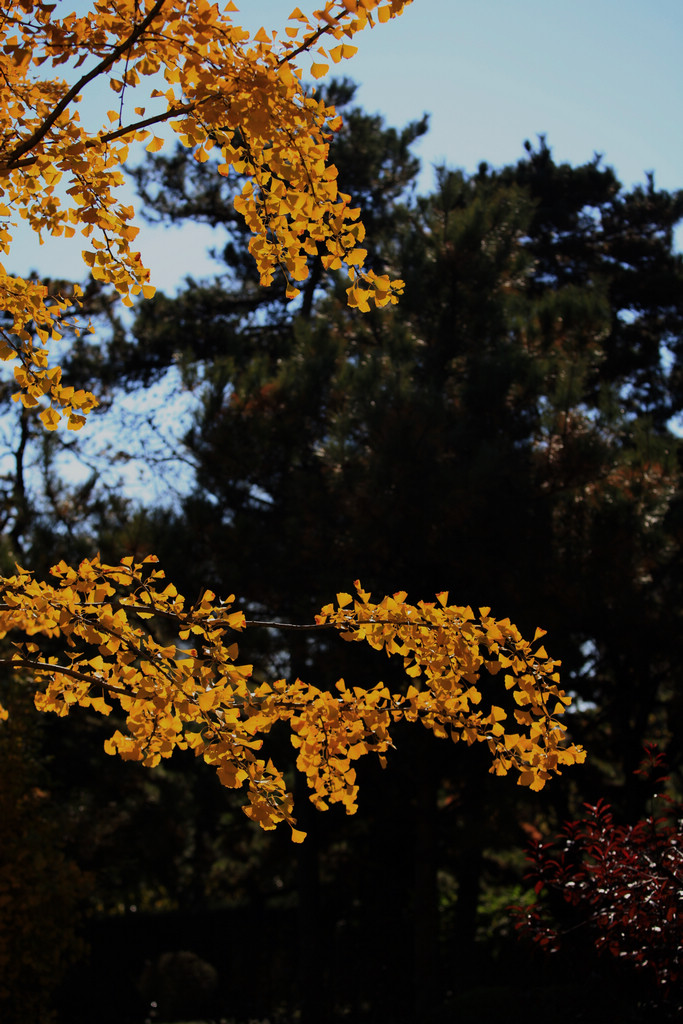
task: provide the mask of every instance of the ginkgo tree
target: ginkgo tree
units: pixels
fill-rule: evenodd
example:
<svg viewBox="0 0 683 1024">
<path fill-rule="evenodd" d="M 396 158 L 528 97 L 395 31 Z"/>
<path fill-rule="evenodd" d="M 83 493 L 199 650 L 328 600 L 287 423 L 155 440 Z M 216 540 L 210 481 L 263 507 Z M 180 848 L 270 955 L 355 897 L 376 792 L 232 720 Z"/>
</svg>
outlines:
<svg viewBox="0 0 683 1024">
<path fill-rule="evenodd" d="M 538 643 L 543 631 L 527 642 L 510 622 L 451 603 L 444 592 L 432 602 L 408 603 L 405 592 L 376 601 L 356 583 L 356 595 L 338 594 L 310 626 L 255 622 L 208 590 L 190 605 L 149 558 L 110 566 L 89 558 L 75 568 L 61 562 L 43 582 L 21 567 L 0 582 L 0 634 L 14 645 L 3 664 L 36 682 L 36 708 L 64 715 L 76 705 L 116 717 L 119 726 L 105 745 L 108 752 L 152 766 L 178 749 L 188 749 L 215 767 L 224 786 L 247 789 L 246 813 L 267 830 L 285 821 L 301 841 L 284 773 L 263 751 L 265 736 L 277 722 L 286 722 L 316 808 L 341 803 L 349 813 L 357 807 L 356 760 L 372 752 L 384 762 L 397 721 L 420 722 L 438 737 L 489 747 L 492 773 L 516 772 L 518 783 L 539 790 L 554 773 L 585 758 L 582 749 L 568 741 L 561 716 L 570 702 L 559 682 L 558 665 Z M 361 213 L 338 187 L 336 169 L 328 163 L 328 141 L 340 122 L 335 111 L 302 85 L 304 57 L 314 79 L 356 51 L 350 40 L 367 25 L 400 15 L 410 0 L 330 0 L 310 17 L 295 8 L 282 35 L 261 29 L 252 37 L 232 19 L 237 7 L 179 0 L 96 0 L 88 14 L 56 17 L 56 5 L 17 0 L 7 6 L 0 21 L 0 154 L 0 245 L 8 256 L 17 217 L 37 233 L 86 237 L 83 258 L 95 278 L 113 286 L 126 304 L 154 293 L 141 255 L 130 248 L 135 238 L 134 209 L 116 200 L 130 144 L 144 142 L 152 153 L 164 145 L 154 126 L 168 124 L 200 162 L 218 152 L 219 173 L 237 172 L 247 181 L 234 203 L 252 233 L 250 248 L 264 285 L 283 273 L 290 299 L 307 275 L 309 256 L 321 254 L 325 268 L 349 274 L 348 302 L 360 311 L 397 302 L 403 283 L 365 270 Z M 71 313 L 80 293 L 49 295 L 40 282 L 13 277 L 0 265 L 0 356 L 15 361 L 16 400 L 40 416 L 46 429 L 82 427 L 97 398 L 63 383 L 59 365 L 50 366 L 50 347 L 65 331 L 82 329 Z M 237 633 L 263 624 L 284 629 L 332 630 L 402 660 L 408 683 L 401 693 L 381 683 L 365 688 L 340 680 L 332 691 L 298 680 L 253 684 L 250 666 L 240 664 Z M 79 119 L 81 97 L 107 83 L 117 99 L 92 128 Z"/>
<path fill-rule="evenodd" d="M 357 52 L 350 40 L 373 19 L 382 22 L 399 15 L 411 0 L 330 0 L 310 18 L 295 7 L 282 36 L 262 28 L 252 37 L 232 20 L 238 7 L 180 0 L 97 0 L 85 14 L 56 17 L 57 4 L 15 0 L 4 7 L 0 23 L 0 65 L 3 101 L 0 116 L 0 253 L 10 254 L 14 216 L 22 217 L 37 234 L 72 237 L 78 230 L 89 242 L 82 255 L 93 276 L 114 286 L 128 305 L 134 296 L 155 293 L 140 253 L 130 248 L 139 230 L 133 223 L 134 208 L 116 200 L 130 146 L 142 142 L 153 153 L 164 145 L 153 129 L 167 123 L 199 161 L 206 161 L 215 148 L 220 155 L 219 172 L 246 174 L 246 184 L 234 204 L 253 233 L 251 250 L 265 285 L 281 272 L 288 280 L 288 297 L 297 297 L 296 283 L 307 277 L 307 257 L 322 248 L 327 269 L 348 268 L 350 303 L 362 309 L 395 301 L 403 284 L 364 270 L 363 225 L 349 195 L 338 190 L 335 168 L 326 162 L 330 134 L 340 125 L 334 110 L 302 87 L 300 58 L 311 55 L 310 74 L 319 79 L 331 66 Z M 71 429 L 78 429 L 95 403 L 93 395 L 62 385 L 59 367 L 49 367 L 46 343 L 60 338 L 59 324 L 69 304 L 64 297 L 47 295 L 39 283 L 11 276 L 0 264 L 0 303 L 9 322 L 0 339 L 0 359 L 19 361 L 15 374 L 23 404 L 36 405 L 46 395 L 51 405 L 40 414 L 47 429 L 53 429 L 64 414 Z M 95 90 L 99 101 L 93 125 L 81 120 L 82 101 Z M 56 76 L 43 76 L 45 66 Z"/>
</svg>

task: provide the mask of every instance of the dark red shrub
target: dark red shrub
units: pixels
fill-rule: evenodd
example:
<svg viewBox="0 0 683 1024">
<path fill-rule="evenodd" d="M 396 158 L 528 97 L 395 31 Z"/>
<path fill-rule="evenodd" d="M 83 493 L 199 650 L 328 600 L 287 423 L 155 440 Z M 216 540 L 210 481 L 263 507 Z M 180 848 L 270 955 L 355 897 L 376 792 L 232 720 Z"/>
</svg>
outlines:
<svg viewBox="0 0 683 1024">
<path fill-rule="evenodd" d="M 610 954 L 636 970 L 650 972 L 663 1001 L 675 999 L 683 958 L 683 808 L 658 790 L 666 783 L 663 755 L 650 746 L 637 775 L 654 786 L 651 815 L 632 824 L 615 824 L 611 806 L 602 801 L 587 806 L 584 818 L 566 824 L 560 836 L 550 843 L 533 842 L 528 855 L 533 867 L 527 877 L 533 879 L 536 901 L 532 906 L 514 908 L 518 929 L 549 951 L 557 951 L 573 932 L 587 933 L 596 951 Z"/>
</svg>

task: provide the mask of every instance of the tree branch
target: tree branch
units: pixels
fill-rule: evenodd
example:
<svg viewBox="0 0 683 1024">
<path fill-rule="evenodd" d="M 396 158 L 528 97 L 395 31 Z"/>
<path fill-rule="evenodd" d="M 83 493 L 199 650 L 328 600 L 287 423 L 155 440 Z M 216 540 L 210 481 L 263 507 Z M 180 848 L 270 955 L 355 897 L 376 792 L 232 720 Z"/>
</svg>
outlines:
<svg viewBox="0 0 683 1024">
<path fill-rule="evenodd" d="M 100 678 L 86 675 L 68 667 L 56 664 L 34 661 L 27 659 L 0 659 L 0 665 L 5 665 L 11 668 L 26 668 L 34 671 L 65 675 L 93 686 L 104 688 L 110 692 L 130 697 L 136 697 L 132 692 L 108 683 Z"/>
<path fill-rule="evenodd" d="M 345 624 L 334 622 L 297 624 L 267 620 L 245 620 L 244 628 L 268 628 L 293 631 L 316 631 L 332 629 L 344 632 L 366 625 L 393 625 L 414 626 L 431 629 L 439 629 L 444 627 L 438 624 L 407 619 L 398 619 L 389 618 L 359 621 L 350 621 Z M 129 604 L 124 601 L 120 603 L 120 608 L 144 613 L 149 616 L 161 615 L 176 621 L 181 629 L 194 625 L 202 625 L 201 621 L 193 621 L 189 612 L 186 623 L 178 613 L 170 610 L 158 608 L 151 604 Z M 229 626 L 227 619 L 211 618 L 203 621 L 205 625 L 212 628 L 218 626 Z M 79 607 L 79 612 L 95 609 L 112 602 L 89 602 Z M 0 611 L 22 611 L 22 607 L 1 602 Z M 97 628 L 112 632 L 99 624 Z M 120 638 L 119 634 L 112 633 Z"/>
<path fill-rule="evenodd" d="M 115 48 L 109 56 L 104 58 L 90 72 L 83 76 L 79 80 L 58 103 L 52 112 L 35 131 L 32 135 L 21 143 L 9 154 L 4 162 L 4 170 L 12 170 L 18 166 L 17 162 L 23 155 L 31 150 L 42 140 L 59 117 L 83 88 L 104 72 L 128 50 L 134 45 L 160 11 L 166 0 L 156 0 L 154 6 L 140 24 L 135 27 L 127 38 Z"/>
<path fill-rule="evenodd" d="M 295 59 L 300 54 L 309 50 L 321 36 L 330 32 L 332 26 L 328 24 L 319 28 L 310 36 L 304 39 L 302 43 L 292 51 L 286 54 L 276 62 L 278 67 Z"/>
<path fill-rule="evenodd" d="M 101 136 L 85 140 L 84 144 L 86 148 L 101 144 L 105 144 L 121 137 L 128 135 L 157 123 L 163 122 L 174 116 L 192 112 L 201 104 L 215 97 L 216 94 L 210 94 L 195 102 L 172 108 L 164 112 L 131 124 Z M 12 169 L 30 166 L 38 160 L 35 155 L 13 162 Z"/>
<path fill-rule="evenodd" d="M 261 620 L 245 620 L 244 624 L 245 628 L 258 627 L 270 628 L 282 630 L 297 631 L 312 631 L 330 629 L 339 629 L 338 624 L 334 623 L 295 624 Z"/>
</svg>

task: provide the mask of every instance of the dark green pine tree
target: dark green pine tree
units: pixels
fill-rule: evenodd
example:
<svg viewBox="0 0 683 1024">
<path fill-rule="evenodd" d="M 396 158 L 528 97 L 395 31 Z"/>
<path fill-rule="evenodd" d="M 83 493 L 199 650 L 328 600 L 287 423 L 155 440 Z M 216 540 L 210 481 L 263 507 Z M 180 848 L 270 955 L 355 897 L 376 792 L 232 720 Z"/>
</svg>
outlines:
<svg viewBox="0 0 683 1024">
<path fill-rule="evenodd" d="M 416 169 L 413 162 L 398 166 L 418 128 L 384 134 L 359 111 L 349 118 L 348 153 L 369 183 L 359 189 L 377 240 L 377 264 L 406 279 L 406 295 L 399 307 L 360 318 L 344 309 L 342 285 L 321 276 L 296 316 L 272 305 L 230 308 L 252 285 L 239 280 L 244 241 L 234 234 L 225 256 L 232 277 L 211 289 L 191 288 L 174 300 L 161 299 L 138 319 L 131 360 L 179 351 L 203 379 L 203 406 L 186 440 L 197 462 L 197 488 L 161 541 L 174 576 L 188 590 L 204 585 L 235 592 L 259 614 L 309 618 L 318 605 L 357 576 L 376 593 L 406 588 L 417 599 L 447 588 L 458 601 L 491 605 L 528 630 L 539 624 L 550 630 L 552 650 L 563 657 L 567 682 L 585 702 L 571 722 L 576 734 L 601 751 L 583 775 L 586 797 L 603 793 L 606 773 L 616 778 L 625 804 L 637 795 L 630 778 L 643 741 L 657 731 L 667 740 L 680 713 L 675 636 L 681 608 L 675 568 L 680 555 L 680 445 L 667 424 L 680 409 L 681 258 L 673 253 L 672 232 L 681 215 L 683 196 L 656 191 L 652 180 L 628 193 L 598 158 L 579 168 L 556 164 L 543 140 L 516 165 L 496 172 L 483 164 L 473 178 L 443 170 L 433 195 L 415 202 L 403 193 Z M 447 779 L 456 806 L 447 847 L 455 846 L 461 936 L 472 935 L 487 843 L 494 842 L 482 810 L 500 827 L 506 812 L 484 782 L 470 782 L 466 756 L 448 749 L 426 757 L 416 739 L 405 748 L 426 770 L 409 780 L 411 757 L 396 756 L 397 776 L 412 795 L 414 840 L 400 857 L 396 845 L 383 884 L 398 893 L 412 870 L 425 915 L 413 914 L 417 935 L 427 933 L 439 828 L 424 815 L 425 794 Z M 197 212 L 212 223 L 231 223 L 222 194 L 214 212 L 210 166 L 191 171 L 154 161 L 141 177 L 153 208 L 165 217 Z M 321 681 L 373 672 L 358 653 L 277 638 L 271 658 L 290 671 Z M 393 833 L 389 819 L 399 814 L 379 783 L 387 813 L 376 807 L 375 844 Z M 368 882 L 360 930 L 380 912 Z M 570 791 L 556 783 L 554 799 L 562 812 Z M 390 176 L 395 192 L 370 187 Z M 376 1000 L 391 984 L 374 978 Z M 164 184 L 153 196 L 149 182 Z"/>
<path fill-rule="evenodd" d="M 683 761 L 679 737 L 683 706 L 678 685 L 678 640 L 682 598 L 679 569 L 683 522 L 680 442 L 667 425 L 681 411 L 682 258 L 673 252 L 672 230 L 682 214 L 683 194 L 657 191 L 652 180 L 628 192 L 598 158 L 578 168 L 556 164 L 543 139 L 518 164 L 496 171 L 483 164 L 474 176 L 440 170 L 432 195 L 417 199 L 412 187 L 418 167 L 409 146 L 425 130 L 424 122 L 398 131 L 350 106 L 353 87 L 334 85 L 347 128 L 335 143 L 341 180 L 363 208 L 375 268 L 405 278 L 406 293 L 400 305 L 361 317 L 344 307 L 344 284 L 311 259 L 311 280 L 298 306 L 284 305 L 282 291 L 263 292 L 247 255 L 247 239 L 231 209 L 235 184 L 181 153 L 151 160 L 137 174 L 150 216 L 169 221 L 198 218 L 229 234 L 216 282 L 190 282 L 175 300 L 161 296 L 139 308 L 133 332 L 105 347 L 78 349 L 72 365 L 80 384 L 100 378 L 127 386 L 158 381 L 172 365 L 202 398 L 185 441 L 196 468 L 196 487 L 176 513 L 151 509 L 125 521 L 125 509 L 105 518 L 99 543 L 104 557 L 117 557 L 122 537 L 136 554 L 156 551 L 179 589 L 193 596 L 203 587 L 236 594 L 245 607 L 262 616 L 304 621 L 357 576 L 375 593 L 403 590 L 426 599 L 447 588 L 453 599 L 507 614 L 527 633 L 538 624 L 549 630 L 548 649 L 564 660 L 565 681 L 584 701 L 569 723 L 591 753 L 587 767 L 548 788 L 545 814 L 565 815 L 580 786 L 582 799 L 607 795 L 625 810 L 640 799 L 631 774 L 645 738 L 663 738 L 675 766 Z M 344 825 L 332 814 L 305 822 L 311 833 L 294 879 L 284 860 L 274 869 L 287 893 L 299 891 L 300 945 L 292 962 L 310 999 L 303 1012 L 312 1020 L 344 1011 L 368 1020 L 429 1021 L 429 995 L 442 1000 L 446 989 L 475 983 L 483 960 L 472 957 L 481 893 L 506 880 L 505 853 L 520 840 L 517 820 L 532 819 L 541 805 L 502 780 L 489 780 L 482 753 L 405 734 L 384 775 L 371 764 L 361 764 L 365 782 L 360 814 Z M 392 676 L 392 665 L 354 646 L 277 634 L 246 633 L 240 647 L 259 673 L 298 675 L 322 684 Z M 215 811 L 208 795 L 203 824 L 205 864 L 211 855 L 232 858 L 224 882 L 271 899 L 273 892 L 261 880 L 272 845 L 247 858 L 254 871 L 238 877 L 235 858 L 208 820 Z M 247 834 L 231 818 L 240 850 L 254 851 Z M 201 862 L 179 852 L 186 873 Z M 437 876 L 443 913 L 437 915 Z"/>
<path fill-rule="evenodd" d="M 101 744 L 108 727 L 86 715 L 45 726 L 53 758 L 52 781 L 69 821 L 63 837 L 67 849 L 96 880 L 91 902 L 98 916 L 148 912 L 154 908 L 200 914 L 218 899 L 224 904 L 249 899 L 254 942 L 258 935 L 260 915 L 253 910 L 278 897 L 284 874 L 285 901 L 295 886 L 299 892 L 301 958 L 309 1016 L 320 1004 L 324 966 L 315 928 L 319 918 L 314 839 L 305 847 L 295 879 L 286 865 L 292 860 L 290 847 L 280 835 L 273 842 L 245 822 L 233 801 L 190 760 L 134 778 L 129 765 L 102 762 Z M 244 280 L 243 267 L 249 266 L 243 232 L 226 255 L 226 277 L 216 284 L 188 290 L 186 304 L 158 298 L 149 318 L 142 309 L 134 338 L 125 336 L 105 297 L 91 288 L 89 310 L 110 317 L 110 345 L 90 344 L 87 337 L 73 344 L 64 370 L 77 386 L 90 386 L 113 401 L 116 394 L 160 379 L 180 354 L 188 380 L 206 380 L 205 401 L 219 401 L 228 378 L 249 369 L 259 349 L 270 362 L 274 351 L 289 359 L 295 319 L 276 292 L 275 297 Z M 152 509 L 140 514 L 115 491 L 106 492 L 94 476 L 78 487 L 59 477 L 60 438 L 38 434 L 28 416 L 23 417 L 12 471 L 6 478 L 7 566 L 17 555 L 43 570 L 60 557 L 74 559 L 100 551 L 104 559 L 156 551 L 167 536 L 175 544 L 187 528 L 184 518 L 168 527 L 168 512 Z M 396 132 L 358 111 L 349 111 L 349 131 L 355 140 L 342 138 L 352 168 L 356 194 L 361 193 L 376 232 L 394 232 L 393 205 L 414 178 L 419 164 L 409 153 L 409 144 L 425 130 L 424 123 Z M 302 675 L 308 650 L 285 649 L 280 640 L 269 645 L 259 638 L 254 645 L 262 652 L 261 672 L 287 671 L 298 658 Z M 71 1002 L 72 1019 L 78 1019 L 97 984 L 106 992 L 113 970 L 97 956 L 102 947 L 98 939 L 89 973 L 94 985 L 82 985 L 83 1000 Z M 244 1015 L 257 1011 L 245 973 L 259 968 L 232 953 L 230 985 L 244 984 Z M 312 260 L 312 288 L 305 296 L 296 320 L 310 319 L 314 290 L 321 295 L 335 283 L 322 277 L 320 261 Z M 135 984 L 133 941 L 106 960 L 119 963 L 132 990 Z M 224 590 L 229 575 L 202 556 L 202 583 Z M 259 1007 L 265 1016 L 278 999 L 298 999 L 286 978 L 292 963 L 281 974 L 270 1005 Z M 306 614 L 298 586 L 269 605 L 297 614 L 297 607 L 284 603 L 295 593 L 300 614 Z M 124 1011 L 116 996 L 98 1011 L 105 1021 Z M 190 588 L 199 576 L 178 570 L 181 559 L 166 559 Z M 389 257 L 373 253 L 374 266 L 381 270 Z M 351 86 L 337 86 L 340 98 L 351 97 Z M 274 852 L 285 843 L 287 855 L 274 862 Z"/>
</svg>

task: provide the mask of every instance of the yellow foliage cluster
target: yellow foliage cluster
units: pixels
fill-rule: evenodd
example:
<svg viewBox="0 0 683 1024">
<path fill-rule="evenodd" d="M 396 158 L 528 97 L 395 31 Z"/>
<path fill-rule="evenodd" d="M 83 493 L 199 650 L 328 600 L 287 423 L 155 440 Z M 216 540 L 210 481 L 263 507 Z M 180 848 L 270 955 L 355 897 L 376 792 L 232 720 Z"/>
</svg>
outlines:
<svg viewBox="0 0 683 1024">
<path fill-rule="evenodd" d="M 89 244 L 81 255 L 94 277 L 113 285 L 129 306 L 134 296 L 155 293 L 140 253 L 130 248 L 139 230 L 133 223 L 135 210 L 115 198 L 131 143 L 146 142 L 148 151 L 157 152 L 164 143 L 153 127 L 167 122 L 200 162 L 217 151 L 222 174 L 233 168 L 248 179 L 235 204 L 253 233 L 250 247 L 265 285 L 279 272 L 287 277 L 289 297 L 298 295 L 297 284 L 308 276 L 307 257 L 321 252 L 327 268 L 349 270 L 348 303 L 362 310 L 395 302 L 403 284 L 364 270 L 363 226 L 349 196 L 338 189 L 335 168 L 328 163 L 328 142 L 341 122 L 334 109 L 303 89 L 300 57 L 312 56 L 310 71 L 316 79 L 357 50 L 350 40 L 368 24 L 396 17 L 411 0 L 328 0 L 310 17 L 295 7 L 282 34 L 261 28 L 253 37 L 232 20 L 237 8 L 231 0 L 221 6 L 202 0 L 95 0 L 86 15 L 60 14 L 57 4 L 34 0 L 7 0 L 0 17 L 0 257 L 9 255 L 16 218 L 22 218 L 37 235 L 84 236 Z M 68 299 L 48 295 L 41 285 L 12 276 L 0 262 L 0 308 L 6 316 L 0 331 L 0 360 L 18 360 L 16 399 L 29 406 L 50 403 L 42 416 L 46 429 L 54 429 L 64 415 L 71 430 L 80 428 L 97 399 L 62 385 L 59 367 L 48 369 L 47 349 L 35 347 L 34 335 L 43 343 L 61 338 L 58 327 L 69 307 Z M 91 125 L 81 119 L 83 97 L 104 103 Z M 114 92 L 113 110 L 105 98 Z"/>
<path fill-rule="evenodd" d="M 489 608 L 480 608 L 478 618 L 470 607 L 448 605 L 448 592 L 438 594 L 436 603 L 407 604 L 405 591 L 374 604 L 356 581 L 357 599 L 348 594 L 337 594 L 338 607 L 327 605 L 315 621 L 337 625 L 346 639 L 363 640 L 376 649 L 402 658 L 405 674 L 416 680 L 404 696 L 383 692 L 393 717 L 420 722 L 440 738 L 486 743 L 492 756 L 491 771 L 500 776 L 515 768 L 518 783 L 538 791 L 563 766 L 584 761 L 586 753 L 576 745 L 566 743 L 566 728 L 559 719 L 572 701 L 560 687 L 559 663 L 549 657 L 544 647 L 533 647 L 545 633 L 537 628 L 533 643 L 524 639 L 509 619 L 492 619 Z M 491 679 L 503 671 L 503 685 L 495 698 L 506 706 L 493 703 Z"/>
<path fill-rule="evenodd" d="M 338 683 L 332 692 L 298 680 L 254 684 L 250 666 L 239 664 L 235 634 L 253 623 L 209 591 L 190 607 L 149 557 L 139 564 L 126 557 L 117 567 L 86 559 L 76 570 L 62 562 L 52 568 L 52 582 L 39 582 L 26 569 L 0 581 L 0 637 L 22 636 L 2 663 L 30 675 L 43 689 L 35 695 L 36 708 L 65 716 L 75 705 L 116 717 L 120 724 L 106 744 L 107 752 L 154 766 L 178 749 L 188 749 L 215 767 L 224 786 L 247 789 L 246 813 L 267 830 L 287 821 L 296 842 L 302 840 L 283 773 L 263 752 L 264 738 L 276 722 L 286 722 L 315 807 L 342 804 L 349 814 L 357 809 L 356 760 L 371 752 L 384 761 L 397 721 L 420 722 L 437 736 L 487 744 L 496 775 L 515 770 L 519 784 L 538 790 L 563 766 L 584 760 L 583 750 L 567 742 L 560 717 L 569 701 L 560 687 L 556 663 L 507 621 L 450 604 L 444 593 L 433 603 L 408 604 L 402 592 L 375 604 L 360 587 L 324 608 L 311 629 L 330 629 L 401 659 L 409 682 L 405 692 L 393 692 L 381 682 L 369 688 Z M 115 199 L 131 143 L 142 142 L 155 153 L 164 143 L 151 129 L 167 122 L 200 162 L 218 152 L 220 173 L 235 171 L 247 180 L 234 205 L 252 232 L 251 249 L 264 284 L 284 273 L 291 298 L 308 273 L 308 257 L 320 254 L 327 269 L 348 271 L 348 303 L 362 311 L 396 302 L 403 284 L 364 270 L 364 227 L 328 160 L 328 140 L 341 123 L 334 110 L 302 87 L 301 57 L 309 55 L 314 79 L 356 51 L 350 40 L 367 25 L 398 16 L 411 0 L 329 0 L 309 17 L 295 7 L 282 36 L 261 29 L 252 37 L 234 22 L 232 0 L 220 7 L 205 0 L 94 0 L 88 15 L 57 15 L 57 5 L 36 0 L 9 0 L 0 13 L 0 253 L 8 257 L 17 216 L 38 235 L 85 236 L 83 257 L 95 278 L 112 284 L 127 304 L 154 291 L 135 241 L 134 209 Z M 73 328 L 81 292 L 52 297 L 40 283 L 11 276 L 0 263 L 0 360 L 16 360 L 17 402 L 41 409 L 44 427 L 54 430 L 63 416 L 72 430 L 81 427 L 96 398 L 62 384 L 60 366 L 49 367 L 48 343 L 59 340 L 65 324 Z M 116 105 L 88 127 L 81 121 L 81 99 L 91 84 L 106 82 Z M 61 655 L 41 654 L 40 640 L 57 640 Z"/>
<path fill-rule="evenodd" d="M 220 602 L 209 590 L 190 607 L 150 557 L 140 564 L 127 557 L 116 567 L 85 559 L 76 570 L 61 562 L 50 571 L 55 582 L 39 582 L 22 569 L 0 587 L 0 637 L 18 629 L 24 636 L 61 637 L 67 656 L 41 658 L 39 645 L 31 640 L 17 643 L 9 665 L 47 683 L 35 698 L 37 709 L 65 715 L 76 705 L 107 715 L 115 708 L 125 719 L 125 731 L 117 729 L 105 745 L 106 752 L 154 766 L 178 749 L 189 749 L 215 767 L 223 786 L 248 789 L 245 813 L 267 830 L 287 821 L 295 841 L 303 839 L 293 815 L 293 800 L 281 770 L 262 754 L 263 738 L 277 722 L 289 722 L 299 770 L 306 775 L 314 805 L 322 810 L 338 802 L 351 814 L 357 807 L 355 760 L 371 752 L 383 759 L 392 744 L 391 727 L 399 721 L 420 722 L 437 736 L 487 744 L 492 756 L 492 771 L 501 776 L 516 769 L 519 784 L 538 790 L 560 767 L 584 760 L 583 750 L 566 742 L 560 717 L 569 701 L 559 686 L 556 662 L 521 636 L 509 620 L 495 621 L 484 608 L 476 618 L 471 609 L 449 605 L 447 594 L 438 595 L 436 603 L 407 604 L 404 592 L 374 603 L 358 584 L 356 601 L 347 594 L 337 595 L 338 606 L 325 606 L 312 629 L 337 629 L 345 639 L 363 641 L 400 658 L 411 683 L 405 692 L 392 692 L 381 682 L 369 688 L 348 686 L 340 679 L 332 692 L 298 680 L 253 684 L 250 665 L 239 665 L 235 634 L 250 625 L 242 612 L 233 609 L 234 596 Z M 493 682 L 502 670 L 503 686 Z"/>
</svg>

